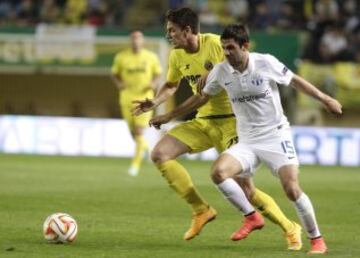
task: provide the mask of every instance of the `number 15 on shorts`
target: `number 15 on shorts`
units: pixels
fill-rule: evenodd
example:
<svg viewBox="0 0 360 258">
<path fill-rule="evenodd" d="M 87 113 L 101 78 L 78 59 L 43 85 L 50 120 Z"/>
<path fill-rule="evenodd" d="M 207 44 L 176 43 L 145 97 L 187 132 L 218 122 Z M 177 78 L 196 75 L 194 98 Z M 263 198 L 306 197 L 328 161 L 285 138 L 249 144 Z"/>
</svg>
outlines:
<svg viewBox="0 0 360 258">
<path fill-rule="evenodd" d="M 283 150 L 285 154 L 287 154 L 288 159 L 292 159 L 295 158 L 295 151 L 291 141 L 284 141 L 280 143 L 282 144 L 281 145 Z"/>
</svg>

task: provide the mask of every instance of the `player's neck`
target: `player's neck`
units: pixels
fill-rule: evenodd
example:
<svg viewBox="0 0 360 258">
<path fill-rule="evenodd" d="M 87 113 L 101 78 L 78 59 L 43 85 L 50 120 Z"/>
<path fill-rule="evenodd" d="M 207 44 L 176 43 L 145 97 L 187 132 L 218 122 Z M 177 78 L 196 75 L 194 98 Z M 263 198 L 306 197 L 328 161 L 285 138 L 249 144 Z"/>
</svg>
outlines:
<svg viewBox="0 0 360 258">
<path fill-rule="evenodd" d="M 249 55 L 247 54 L 242 61 L 243 62 L 241 62 L 236 66 L 236 70 L 237 70 L 242 73 L 247 69 L 249 62 Z"/>
<path fill-rule="evenodd" d="M 190 53 L 197 53 L 199 51 L 200 45 L 200 39 L 199 34 L 193 36 L 188 39 L 188 44 L 186 48 L 184 48 L 185 52 Z"/>
<path fill-rule="evenodd" d="M 135 54 L 137 54 L 141 52 L 141 48 L 132 48 L 132 52 Z"/>
</svg>

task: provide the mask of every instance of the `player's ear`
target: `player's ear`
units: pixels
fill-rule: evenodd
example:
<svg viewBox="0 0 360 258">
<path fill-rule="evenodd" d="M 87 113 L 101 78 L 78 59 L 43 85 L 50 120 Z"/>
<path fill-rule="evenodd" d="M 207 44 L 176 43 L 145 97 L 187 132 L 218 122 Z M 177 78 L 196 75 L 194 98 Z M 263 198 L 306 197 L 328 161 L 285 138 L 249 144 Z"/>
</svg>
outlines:
<svg viewBox="0 0 360 258">
<path fill-rule="evenodd" d="M 243 42 L 243 47 L 247 50 L 249 50 L 250 46 L 250 42 L 245 42 L 244 44 Z"/>
<path fill-rule="evenodd" d="M 184 31 L 185 34 L 191 34 L 192 32 L 192 30 L 190 26 L 185 26 Z"/>
</svg>

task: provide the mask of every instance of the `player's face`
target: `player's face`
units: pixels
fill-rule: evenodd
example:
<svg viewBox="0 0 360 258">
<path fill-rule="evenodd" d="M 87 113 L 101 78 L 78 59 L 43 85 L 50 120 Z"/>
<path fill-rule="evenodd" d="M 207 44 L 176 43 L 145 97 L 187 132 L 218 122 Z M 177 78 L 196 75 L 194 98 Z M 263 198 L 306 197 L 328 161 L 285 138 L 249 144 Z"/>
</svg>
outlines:
<svg viewBox="0 0 360 258">
<path fill-rule="evenodd" d="M 221 41 L 222 47 L 224 51 L 224 54 L 228 62 L 234 67 L 238 67 L 242 64 L 245 63 L 247 56 L 247 49 L 245 45 L 244 45 L 240 47 L 237 42 L 232 39 L 224 39 L 222 40 Z"/>
<path fill-rule="evenodd" d="M 166 37 L 173 46 L 175 48 L 184 48 L 186 45 L 187 39 L 186 41 L 187 35 L 187 31 L 180 28 L 179 26 L 172 22 L 168 21 L 167 23 L 166 30 Z"/>
<path fill-rule="evenodd" d="M 143 47 L 144 41 L 144 37 L 142 32 L 140 31 L 133 31 L 130 36 L 132 48 L 135 50 L 139 50 Z"/>
</svg>

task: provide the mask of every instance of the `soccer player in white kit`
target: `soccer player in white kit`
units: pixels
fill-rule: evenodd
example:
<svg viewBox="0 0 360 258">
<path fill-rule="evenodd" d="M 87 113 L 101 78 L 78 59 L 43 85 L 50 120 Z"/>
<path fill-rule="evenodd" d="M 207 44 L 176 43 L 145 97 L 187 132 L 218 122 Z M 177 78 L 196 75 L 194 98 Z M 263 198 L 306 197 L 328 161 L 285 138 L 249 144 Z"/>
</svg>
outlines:
<svg viewBox="0 0 360 258">
<path fill-rule="evenodd" d="M 289 123 L 283 112 L 280 99 L 278 85 L 291 86 L 317 99 L 331 112 L 338 114 L 342 114 L 341 105 L 338 101 L 323 93 L 310 83 L 292 72 L 276 58 L 270 54 L 249 53 L 249 38 L 246 28 L 242 25 L 229 25 L 224 30 L 221 36 L 221 42 L 226 57 L 225 61 L 215 66 L 208 76 L 207 81 L 202 93 L 206 97 L 217 94 L 224 88 L 229 97 L 237 122 L 237 131 L 239 138 L 239 142 L 221 154 L 214 164 L 212 170 L 212 179 L 218 188 L 231 203 L 246 216 L 239 230 L 232 234 L 232 240 L 242 239 L 244 235 L 256 229 L 260 229 L 264 224 L 263 220 L 260 214 L 256 212 L 245 196 L 244 192 L 232 177 L 236 175 L 247 177 L 253 176 L 261 163 L 265 164 L 280 181 L 287 196 L 293 203 L 302 224 L 307 233 L 311 243 L 309 254 L 322 254 L 327 252 L 327 247 L 323 238 L 320 233 L 312 204 L 309 198 L 300 188 L 298 180 L 298 160 L 293 144 Z"/>
</svg>

